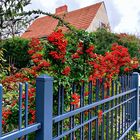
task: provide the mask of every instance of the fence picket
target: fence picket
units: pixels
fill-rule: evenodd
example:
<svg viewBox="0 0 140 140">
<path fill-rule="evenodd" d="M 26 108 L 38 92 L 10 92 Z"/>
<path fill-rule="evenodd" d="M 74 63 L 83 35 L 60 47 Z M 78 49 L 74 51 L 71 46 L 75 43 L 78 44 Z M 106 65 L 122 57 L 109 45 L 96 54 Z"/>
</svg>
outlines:
<svg viewBox="0 0 140 140">
<path fill-rule="evenodd" d="M 2 102 L 3 98 L 3 87 L 0 83 L 0 138 L 2 135 L 2 104 L 3 100 Z"/>
<path fill-rule="evenodd" d="M 12 132 L 9 134 L 2 135 L 2 101 L 3 103 L 2 94 L 2 85 L 0 85 L 0 140 L 11 140 L 25 138 L 25 140 L 28 140 L 28 133 L 36 132 L 35 140 L 59 140 L 68 139 L 73 140 L 78 139 L 82 140 L 86 139 L 91 140 L 93 139 L 98 140 L 115 140 L 130 139 L 131 136 L 130 131 L 133 130 L 138 131 L 139 127 L 139 94 L 138 73 L 133 73 L 132 75 L 122 76 L 119 77 L 119 80 L 115 81 L 116 80 L 112 81 L 111 87 L 105 88 L 104 84 L 107 79 L 103 79 L 102 81 L 98 79 L 96 81 L 96 85 L 94 88 L 92 82 L 89 82 L 86 87 L 86 83 L 82 81 L 82 85 L 74 83 L 72 87 L 69 91 L 71 91 L 70 96 L 76 92 L 78 96 L 79 103 L 77 105 L 73 105 L 70 103 L 74 100 L 69 100 L 70 107 L 68 112 L 65 108 L 65 104 L 69 104 L 65 102 L 66 94 L 65 88 L 63 85 L 59 85 L 57 97 L 57 103 L 53 104 L 53 78 L 46 75 L 42 75 L 36 78 L 36 123 L 28 126 L 28 83 L 25 83 L 25 104 L 24 119 L 22 122 L 22 100 L 23 86 L 21 82 L 19 85 L 19 111 L 18 124 L 19 128 L 16 132 Z M 102 121 L 100 125 L 100 119 L 98 111 L 100 110 L 102 113 Z M 54 105 L 57 105 L 56 109 L 55 116 L 53 116 L 53 109 Z M 57 131 L 55 136 L 53 136 L 53 130 Z M 88 91 L 88 95 L 85 94 L 85 91 Z M 57 123 L 59 125 L 53 125 Z M 23 121 L 24 123 L 24 129 L 23 126 Z"/>
<path fill-rule="evenodd" d="M 28 127 L 28 83 L 25 83 L 25 128 Z M 25 140 L 28 140 L 28 136 L 26 134 L 25 136 Z"/>
</svg>

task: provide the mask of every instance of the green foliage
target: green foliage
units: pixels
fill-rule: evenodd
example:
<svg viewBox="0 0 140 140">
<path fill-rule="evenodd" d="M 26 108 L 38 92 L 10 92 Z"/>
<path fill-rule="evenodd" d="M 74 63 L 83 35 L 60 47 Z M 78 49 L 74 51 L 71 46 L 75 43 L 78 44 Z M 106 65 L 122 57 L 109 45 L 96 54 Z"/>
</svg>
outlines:
<svg viewBox="0 0 140 140">
<path fill-rule="evenodd" d="M 140 140 L 140 134 L 135 132 L 131 132 L 132 134 L 131 140 Z"/>
<path fill-rule="evenodd" d="M 6 67 L 5 69 L 4 65 L 6 61 L 4 58 L 4 53 L 5 49 L 1 48 L 0 49 L 0 82 L 7 74 Z"/>
<path fill-rule="evenodd" d="M 3 53 L 4 49 L 2 48 L 0 48 L 0 72 L 2 72 L 4 67 L 3 68 L 3 64 L 6 60 L 4 58 L 4 53 L 3 55 L 4 51 Z"/>
<path fill-rule="evenodd" d="M 105 54 L 105 52 L 109 51 L 111 47 L 111 45 L 115 42 L 117 42 L 117 36 L 116 38 L 115 34 L 111 33 L 112 32 L 107 31 L 104 29 L 99 29 L 95 32 L 91 33 L 92 36 L 94 33 L 94 37 L 92 41 L 94 42 L 92 42 L 96 47 L 95 52 L 98 54 L 103 54 L 101 55 Z"/>
<path fill-rule="evenodd" d="M 96 47 L 95 52 L 98 54 L 104 54 L 104 53 L 109 51 L 111 47 L 112 44 L 114 43 L 118 43 L 118 44 L 126 47 L 127 49 L 128 47 L 129 52 L 131 57 L 137 57 L 140 62 L 140 39 L 135 36 L 136 35 L 122 34 L 117 34 L 109 32 L 104 29 L 99 29 L 95 32 L 90 34 L 94 34 L 93 44 L 97 46 Z"/>
<path fill-rule="evenodd" d="M 78 30 L 75 36 L 75 33 L 70 33 L 66 34 L 66 37 L 68 41 L 67 51 L 68 53 L 68 57 L 71 58 L 72 54 L 77 53 L 78 48 L 79 44 L 79 42 L 81 42 L 83 47 L 83 51 L 82 49 L 83 55 L 80 55 L 80 59 L 74 59 L 76 60 L 71 59 L 69 60 L 69 64 L 71 68 L 71 78 L 72 80 L 74 75 L 75 76 L 75 80 L 78 81 L 79 79 L 86 80 L 88 79 L 89 75 L 90 75 L 92 70 L 91 71 L 91 66 L 86 62 L 92 60 L 89 56 L 85 51 L 89 48 L 89 46 L 93 44 L 92 41 L 93 43 L 94 34 L 90 34 L 87 32 L 83 30 Z"/>
<path fill-rule="evenodd" d="M 30 42 L 26 39 L 24 39 L 16 37 L 17 38 L 13 38 L 2 41 L 0 45 L 0 48 L 3 48 L 7 51 L 4 51 L 4 57 L 7 61 L 7 65 L 10 64 L 10 65 L 13 64 L 18 68 L 22 68 L 27 66 L 29 63 L 30 58 L 27 52 L 28 50 L 28 42 Z"/>
<path fill-rule="evenodd" d="M 105 29 L 98 29 L 98 30 L 94 32 L 88 33 L 85 31 L 80 31 L 82 30 L 76 31 L 72 33 L 66 33 L 66 36 L 68 40 L 71 45 L 71 46 L 75 46 L 76 42 L 79 40 L 83 40 L 84 42 L 88 42 L 95 45 L 95 53 L 100 54 L 106 54 L 104 53 L 110 51 L 110 49 L 113 43 L 119 43 L 117 44 L 127 47 L 129 51 L 131 57 L 137 57 L 140 62 L 140 39 L 135 36 L 136 35 L 122 34 L 118 34 L 112 33 L 108 31 Z M 76 32 L 76 34 L 74 33 Z"/>
<path fill-rule="evenodd" d="M 116 34 L 118 38 L 117 43 L 126 47 L 126 49 L 127 47 L 132 58 L 133 57 L 137 57 L 140 62 L 140 39 L 135 36 L 135 35 L 121 34 L 118 35 Z"/>
</svg>

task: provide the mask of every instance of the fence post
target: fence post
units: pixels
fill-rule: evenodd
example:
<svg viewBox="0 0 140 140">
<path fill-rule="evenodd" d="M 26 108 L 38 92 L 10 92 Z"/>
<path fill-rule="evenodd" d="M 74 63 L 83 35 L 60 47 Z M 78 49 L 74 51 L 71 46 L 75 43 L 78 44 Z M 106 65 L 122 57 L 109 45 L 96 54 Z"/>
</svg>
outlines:
<svg viewBox="0 0 140 140">
<path fill-rule="evenodd" d="M 137 116 L 135 116 L 137 124 L 136 122 L 136 130 L 138 133 L 139 129 L 139 105 L 140 107 L 139 98 L 139 73 L 135 72 L 133 73 L 134 79 L 135 84 L 134 82 L 136 90 L 136 114 L 135 115 Z"/>
<path fill-rule="evenodd" d="M 37 123 L 41 123 L 41 129 L 39 129 L 36 133 L 36 140 L 52 140 L 52 125 L 53 103 L 53 78 L 46 75 L 42 75 L 38 77 L 37 76 L 36 83 L 36 121 Z"/>
</svg>

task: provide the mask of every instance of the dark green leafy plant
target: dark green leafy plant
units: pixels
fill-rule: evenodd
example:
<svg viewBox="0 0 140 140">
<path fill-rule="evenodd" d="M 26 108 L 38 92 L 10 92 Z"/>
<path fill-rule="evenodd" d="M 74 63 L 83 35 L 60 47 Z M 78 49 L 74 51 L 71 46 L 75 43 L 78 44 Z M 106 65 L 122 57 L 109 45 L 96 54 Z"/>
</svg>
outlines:
<svg viewBox="0 0 140 140">
<path fill-rule="evenodd" d="M 28 50 L 28 42 L 30 42 L 26 39 L 24 39 L 17 37 L 15 38 L 13 38 L 5 40 L 1 42 L 0 47 L 5 49 L 7 51 L 4 51 L 4 57 L 7 61 L 6 65 L 8 66 L 10 63 L 10 65 L 14 64 L 15 67 L 20 68 L 26 67 L 29 63 L 30 58 L 27 52 Z"/>
</svg>

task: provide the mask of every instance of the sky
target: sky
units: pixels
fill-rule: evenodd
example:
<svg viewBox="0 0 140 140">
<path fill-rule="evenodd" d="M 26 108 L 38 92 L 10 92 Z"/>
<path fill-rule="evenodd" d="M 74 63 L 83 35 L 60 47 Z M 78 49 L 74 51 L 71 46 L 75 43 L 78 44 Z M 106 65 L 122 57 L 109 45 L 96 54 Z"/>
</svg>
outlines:
<svg viewBox="0 0 140 140">
<path fill-rule="evenodd" d="M 140 0 L 31 0 L 31 4 L 28 7 L 28 9 L 40 9 L 47 12 L 55 13 L 55 8 L 56 8 L 63 5 L 68 5 L 68 11 L 72 11 L 78 9 L 91 5 L 98 2 L 104 1 L 105 3 L 106 8 L 108 16 L 112 31 L 114 32 L 121 33 L 127 33 L 131 34 L 140 35 Z"/>
</svg>

